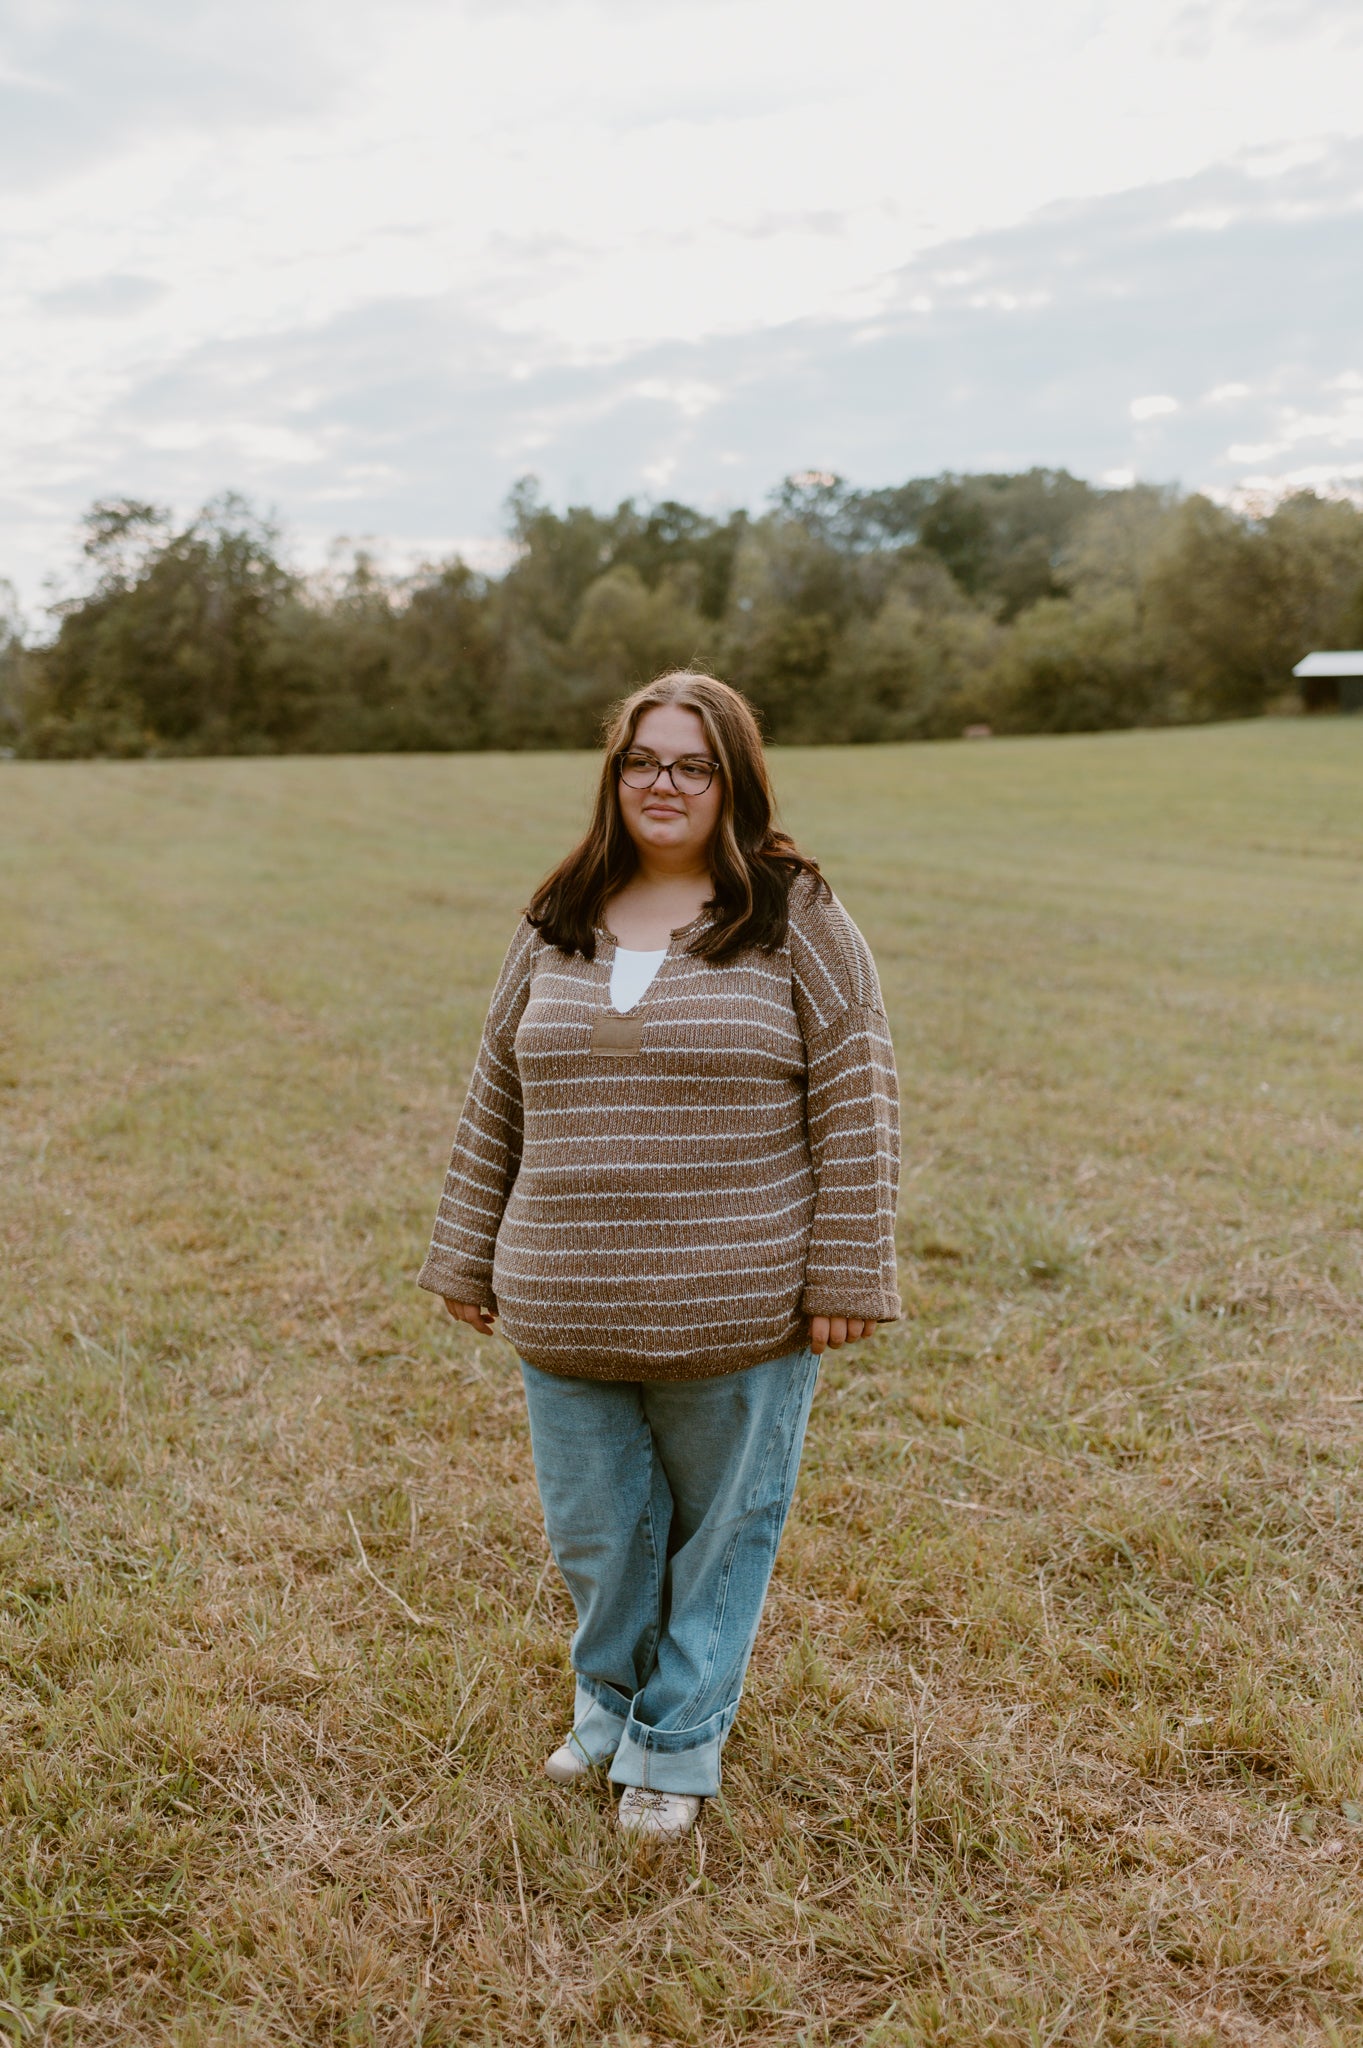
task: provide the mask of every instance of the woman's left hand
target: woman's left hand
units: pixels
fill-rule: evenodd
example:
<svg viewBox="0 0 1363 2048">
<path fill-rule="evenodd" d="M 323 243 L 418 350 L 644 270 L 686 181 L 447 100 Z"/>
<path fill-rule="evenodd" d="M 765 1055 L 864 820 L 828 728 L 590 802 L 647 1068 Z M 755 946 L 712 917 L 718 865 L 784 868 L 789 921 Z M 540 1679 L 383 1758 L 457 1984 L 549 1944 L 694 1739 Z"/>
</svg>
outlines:
<svg viewBox="0 0 1363 2048">
<path fill-rule="evenodd" d="M 855 1317 L 833 1316 L 815 1316 L 810 1319 L 810 1349 L 818 1356 L 827 1348 L 839 1349 L 846 1343 L 852 1343 L 871 1337 L 878 1327 L 875 1321 Z"/>
</svg>

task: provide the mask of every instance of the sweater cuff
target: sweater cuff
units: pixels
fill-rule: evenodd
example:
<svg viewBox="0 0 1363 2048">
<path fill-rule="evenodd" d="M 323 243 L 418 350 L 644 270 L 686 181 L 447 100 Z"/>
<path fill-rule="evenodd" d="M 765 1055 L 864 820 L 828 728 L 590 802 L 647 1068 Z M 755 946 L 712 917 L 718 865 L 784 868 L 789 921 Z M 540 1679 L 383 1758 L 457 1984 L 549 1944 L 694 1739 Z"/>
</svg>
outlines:
<svg viewBox="0 0 1363 2048">
<path fill-rule="evenodd" d="M 825 1284 L 806 1287 L 801 1296 L 801 1311 L 808 1319 L 817 1316 L 858 1318 L 879 1322 L 891 1322 L 901 1318 L 903 1311 L 897 1291 L 880 1288 L 867 1289 L 843 1284 Z"/>
<path fill-rule="evenodd" d="M 477 1304 L 495 1312 L 496 1307 L 490 1268 L 461 1265 L 438 1247 L 432 1246 L 417 1278 L 417 1285 L 447 1299 Z"/>
</svg>

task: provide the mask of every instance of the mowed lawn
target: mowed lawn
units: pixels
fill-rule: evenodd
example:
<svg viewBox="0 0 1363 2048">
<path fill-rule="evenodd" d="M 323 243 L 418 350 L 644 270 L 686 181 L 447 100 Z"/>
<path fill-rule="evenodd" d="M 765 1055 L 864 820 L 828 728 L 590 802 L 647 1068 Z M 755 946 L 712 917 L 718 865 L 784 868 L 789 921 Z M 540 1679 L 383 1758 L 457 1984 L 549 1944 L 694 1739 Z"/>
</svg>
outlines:
<svg viewBox="0 0 1363 2048">
<path fill-rule="evenodd" d="M 1363 719 L 1164 733 L 777 754 L 783 808 L 876 947 L 904 1085 L 903 1323 L 826 1364 L 793 1518 L 726 1768 L 725 1795 L 685 1846 L 622 1848 L 606 1792 L 552 1789 L 538 1767 L 565 1727 L 569 1606 L 545 1555 L 514 1359 L 500 1341 L 476 1342 L 413 1286 L 488 992 L 520 904 L 583 819 L 592 763 L 560 756 L 0 766 L 0 2039 L 83 2043 L 643 2044 L 1140 2044 L 1363 2042 Z"/>
</svg>

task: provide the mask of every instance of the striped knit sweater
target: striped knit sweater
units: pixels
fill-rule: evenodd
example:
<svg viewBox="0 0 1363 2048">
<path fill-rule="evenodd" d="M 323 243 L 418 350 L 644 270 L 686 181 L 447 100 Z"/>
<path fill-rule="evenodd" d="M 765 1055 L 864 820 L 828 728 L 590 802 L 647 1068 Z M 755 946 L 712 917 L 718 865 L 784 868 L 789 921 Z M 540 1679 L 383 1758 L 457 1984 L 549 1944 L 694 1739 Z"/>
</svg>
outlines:
<svg viewBox="0 0 1363 2048">
<path fill-rule="evenodd" d="M 801 1347 L 811 1315 L 899 1316 L 894 1238 L 898 1158 L 898 1099 L 892 1048 L 873 958 L 843 906 L 803 879 L 792 889 L 788 941 L 776 952 L 748 951 L 716 966 L 686 950 L 704 920 L 676 932 L 655 981 L 623 1021 L 608 1009 L 614 938 L 600 932 L 594 961 L 559 951 L 522 921 L 500 974 L 459 1126 L 421 1285 L 441 1295 L 497 1309 L 505 1336 L 530 1363 L 552 1373 L 606 1379 L 681 1379 L 729 1373 Z"/>
</svg>

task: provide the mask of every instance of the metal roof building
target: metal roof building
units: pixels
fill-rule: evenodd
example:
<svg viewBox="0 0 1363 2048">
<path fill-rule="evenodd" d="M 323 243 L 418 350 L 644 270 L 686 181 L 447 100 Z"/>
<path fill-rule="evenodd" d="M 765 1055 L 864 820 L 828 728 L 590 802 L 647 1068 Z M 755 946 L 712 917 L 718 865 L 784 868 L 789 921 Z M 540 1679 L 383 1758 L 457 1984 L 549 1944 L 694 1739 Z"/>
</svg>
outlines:
<svg viewBox="0 0 1363 2048">
<path fill-rule="evenodd" d="M 1338 709 L 1347 712 L 1363 712 L 1363 650 L 1313 651 L 1295 665 L 1293 673 L 1302 685 L 1304 706 L 1308 710 Z"/>
</svg>

